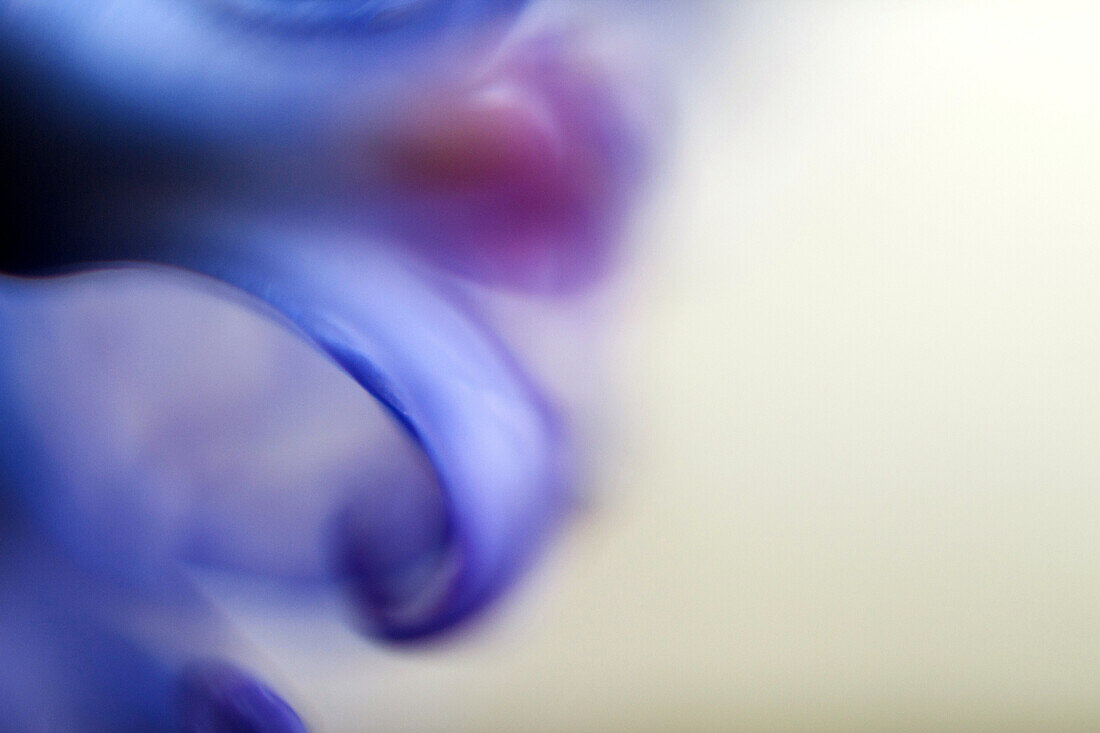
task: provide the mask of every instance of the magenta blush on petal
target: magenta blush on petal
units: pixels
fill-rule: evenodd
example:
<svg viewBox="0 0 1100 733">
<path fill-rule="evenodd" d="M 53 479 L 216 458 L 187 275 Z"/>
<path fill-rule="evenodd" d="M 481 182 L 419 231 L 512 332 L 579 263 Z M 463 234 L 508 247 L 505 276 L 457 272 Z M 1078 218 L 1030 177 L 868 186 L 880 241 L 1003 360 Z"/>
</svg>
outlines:
<svg viewBox="0 0 1100 733">
<path fill-rule="evenodd" d="M 474 83 L 462 89 L 425 94 L 423 100 L 395 117 L 393 124 L 360 143 L 368 150 L 352 160 L 370 160 L 356 173 L 388 228 L 447 269 L 483 282 L 542 292 L 570 291 L 603 275 L 612 261 L 626 208 L 641 173 L 645 145 L 642 125 L 627 112 L 612 78 L 577 54 L 559 36 L 522 43 Z"/>
<path fill-rule="evenodd" d="M 505 194 L 513 186 L 542 188 L 558 176 L 561 157 L 556 145 L 552 123 L 539 120 L 538 115 L 521 101 L 488 97 L 481 99 L 454 99 L 435 108 L 426 109 L 403 130 L 394 135 L 388 150 L 383 153 L 387 174 L 398 188 L 421 193 L 472 191 L 496 188 Z"/>
</svg>

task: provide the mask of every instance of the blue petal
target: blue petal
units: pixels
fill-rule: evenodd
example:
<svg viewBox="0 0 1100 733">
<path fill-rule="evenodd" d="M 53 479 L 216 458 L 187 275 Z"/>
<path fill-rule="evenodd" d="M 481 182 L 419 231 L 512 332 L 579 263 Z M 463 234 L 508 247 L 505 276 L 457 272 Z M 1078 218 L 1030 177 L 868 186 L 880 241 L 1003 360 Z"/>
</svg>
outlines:
<svg viewBox="0 0 1100 733">
<path fill-rule="evenodd" d="M 497 594 L 529 559 L 562 506 L 563 448 L 555 417 L 511 361 L 472 316 L 384 252 L 358 244 L 354 250 L 309 234 L 278 229 L 226 228 L 216 236 L 194 237 L 183 246 L 162 250 L 160 257 L 226 281 L 264 302 L 267 313 L 283 317 L 388 408 L 431 462 L 444 504 L 433 504 L 416 485 L 390 485 L 390 496 L 409 491 L 410 502 L 388 504 L 398 518 L 389 522 L 343 522 L 335 525 L 335 555 L 375 633 L 390 636 L 413 636 L 443 628 L 476 610 Z M 157 548 L 174 547 L 157 539 L 179 530 L 170 511 L 142 535 L 138 522 L 129 532 L 104 534 L 122 539 L 123 547 L 96 544 L 113 521 L 156 515 L 143 504 L 119 507 L 109 501 L 120 494 L 91 490 L 83 507 L 61 501 L 68 481 L 88 477 L 52 473 L 50 434 L 36 446 L 13 446 L 5 462 L 29 497 L 39 492 L 38 515 L 78 547 L 98 546 L 99 552 L 127 563 L 152 563 L 144 574 L 156 576 Z M 27 303 L 51 284 L 9 280 L 5 289 L 7 318 L 16 323 Z M 223 519 L 254 529 L 275 547 L 282 541 L 263 517 L 273 507 L 251 504 Z M 148 480 L 150 473 L 124 474 L 118 478 L 139 483 L 126 497 L 144 496 L 155 505 L 161 486 Z M 18 406 L 26 401 L 16 391 L 9 394 L 5 422 L 9 435 L 21 435 Z M 318 496 L 344 501 L 350 517 L 362 503 L 352 494 L 326 494 Z M 214 486 L 212 490 L 232 495 L 240 486 Z M 22 344 L 9 344 L 9 358 Z M 103 466 L 93 454 L 89 465 Z M 389 525 L 390 537 L 379 534 Z"/>
<path fill-rule="evenodd" d="M 198 140 L 230 140 L 243 145 L 261 141 L 287 143 L 306 133 L 320 133 L 342 104 L 370 99 L 369 109 L 382 110 L 405 94 L 414 80 L 458 64 L 458 59 L 488 36 L 495 37 L 522 2 L 515 0 L 432 0 L 417 3 L 341 0 L 307 3 L 297 0 L 43 0 L 32 3 L 8 4 L 0 16 L 0 48 L 5 54 L 5 74 L 24 77 L 21 94 L 43 97 L 70 118 L 123 131 L 155 131 L 193 143 Z M 400 23 L 392 16 L 399 4 L 409 9 Z"/>
<path fill-rule="evenodd" d="M 8 281 L 1 356 L 4 440 L 0 440 L 4 463 L 21 473 L 22 503 L 89 564 L 149 586 L 180 557 L 201 564 L 304 580 L 331 575 L 332 533 L 346 504 L 369 499 L 379 515 L 414 511 L 426 520 L 444 513 L 431 466 L 418 446 L 385 410 L 342 371 L 291 330 L 204 278 L 172 268 L 132 267 L 43 280 Z"/>
<path fill-rule="evenodd" d="M 184 671 L 180 681 L 182 705 L 180 724 L 183 733 L 306 733 L 305 726 L 295 711 L 266 685 L 231 665 L 219 662 L 194 664 Z"/>
<path fill-rule="evenodd" d="M 365 610 L 378 634 L 396 637 L 417 636 L 444 628 L 480 608 L 503 588 L 525 564 L 562 508 L 563 448 L 556 420 L 516 367 L 474 320 L 382 251 L 359 243 L 326 242 L 318 233 L 232 227 L 180 248 L 167 257 L 230 283 L 259 298 L 292 321 L 313 342 L 394 413 L 430 458 L 447 503 L 449 541 L 445 560 L 437 565 L 432 581 L 404 603 L 368 604 Z M 359 578 L 359 585 L 369 585 L 373 578 Z"/>
<path fill-rule="evenodd" d="M 297 715 L 262 682 L 226 663 L 195 658 L 204 650 L 216 659 L 236 645 L 215 611 L 194 593 L 183 576 L 176 574 L 173 595 L 154 599 L 89 573 L 26 527 L 5 526 L 4 554 L 0 562 L 0 729 L 8 731 L 107 733 L 240 730 L 276 733 L 299 733 L 306 730 Z M 199 722 L 223 727 L 198 727 Z"/>
</svg>

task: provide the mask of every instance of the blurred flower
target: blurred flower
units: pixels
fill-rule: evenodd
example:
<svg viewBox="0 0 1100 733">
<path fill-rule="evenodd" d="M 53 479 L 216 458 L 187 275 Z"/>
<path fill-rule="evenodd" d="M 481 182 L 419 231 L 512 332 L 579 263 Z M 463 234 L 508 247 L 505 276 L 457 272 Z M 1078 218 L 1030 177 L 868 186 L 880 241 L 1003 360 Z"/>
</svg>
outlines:
<svg viewBox="0 0 1100 733">
<path fill-rule="evenodd" d="M 573 33 L 518 34 L 511 30 L 520 2 L 505 0 L 98 0 L 7 4 L 0 13 L 9 176 L 21 183 L 14 228 L 21 245 L 2 265 L 17 276 L 0 276 L 0 467 L 8 510 L 0 650 L 9 664 L 0 678 L 0 701 L 16 730 L 300 730 L 302 722 L 266 685 L 224 660 L 249 656 L 190 582 L 188 567 L 209 566 L 344 587 L 368 633 L 393 639 L 418 637 L 450 627 L 489 603 L 521 571 L 566 505 L 572 477 L 569 434 L 555 405 L 464 293 L 464 281 L 561 294 L 597 280 L 610 263 L 627 200 L 641 172 L 644 133 L 609 74 L 578 53 Z M 75 269 L 94 271 L 42 280 L 21 276 Z"/>
</svg>

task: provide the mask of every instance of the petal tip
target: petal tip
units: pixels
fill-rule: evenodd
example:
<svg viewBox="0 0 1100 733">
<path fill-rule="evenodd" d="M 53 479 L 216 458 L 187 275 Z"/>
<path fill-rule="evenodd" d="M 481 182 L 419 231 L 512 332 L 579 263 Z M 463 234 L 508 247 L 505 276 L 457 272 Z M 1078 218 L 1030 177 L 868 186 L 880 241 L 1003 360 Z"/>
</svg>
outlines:
<svg viewBox="0 0 1100 733">
<path fill-rule="evenodd" d="M 179 729 L 185 733 L 307 733 L 307 728 L 295 711 L 265 684 L 233 666 L 219 661 L 195 664 L 183 673 L 180 683 L 180 706 Z"/>
</svg>

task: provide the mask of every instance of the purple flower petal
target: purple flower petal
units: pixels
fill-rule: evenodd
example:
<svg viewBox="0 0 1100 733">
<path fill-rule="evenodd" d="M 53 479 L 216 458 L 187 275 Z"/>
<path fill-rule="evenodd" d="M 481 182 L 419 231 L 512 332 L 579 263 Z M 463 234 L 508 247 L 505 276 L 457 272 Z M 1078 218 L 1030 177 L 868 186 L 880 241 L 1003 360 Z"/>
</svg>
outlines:
<svg viewBox="0 0 1100 733">
<path fill-rule="evenodd" d="M 182 733 L 306 733 L 306 728 L 296 712 L 264 684 L 234 667 L 224 663 L 208 662 L 194 664 L 183 672 L 180 683 L 180 726 Z"/>
<path fill-rule="evenodd" d="M 412 637 L 443 628 L 484 605 L 522 568 L 562 507 L 563 453 L 556 421 L 519 371 L 476 322 L 383 252 L 363 247 L 361 243 L 317 242 L 317 233 L 291 233 L 283 226 L 278 230 L 226 230 L 204 244 L 191 243 L 178 254 L 184 263 L 233 284 L 258 297 L 291 320 L 309 338 L 394 413 L 430 458 L 447 503 L 446 561 L 439 563 L 430 582 L 408 601 L 395 604 L 369 604 L 366 610 L 379 634 Z M 377 578 L 363 577 L 359 586 L 370 587 Z M 374 563 L 349 567 L 377 567 Z"/>
<path fill-rule="evenodd" d="M 407 431 L 430 462 L 436 483 L 426 484 L 412 471 L 375 490 L 328 492 L 322 487 L 317 499 L 284 497 L 283 506 L 304 502 L 337 516 L 354 516 L 365 495 L 388 522 L 344 522 L 333 525 L 330 541 L 339 572 L 352 573 L 350 584 L 377 634 L 409 637 L 443 628 L 476 610 L 503 588 L 530 556 L 562 508 L 563 444 L 554 417 L 514 364 L 472 317 L 383 251 L 356 243 L 322 242 L 317 236 L 280 229 L 225 228 L 215 237 L 193 237 L 186 247 L 163 250 L 163 257 L 221 279 L 259 298 L 267 312 L 289 319 L 293 326 L 378 399 Z M 146 565 L 143 575 L 155 578 L 157 563 L 169 561 L 211 527 L 226 526 L 228 538 L 255 537 L 281 549 L 282 538 L 268 518 L 281 516 L 280 501 L 242 506 L 238 511 L 205 513 L 210 522 L 188 523 L 161 500 L 189 487 L 150 480 L 155 470 L 113 472 L 114 466 L 92 450 L 98 443 L 78 431 L 85 420 L 78 419 L 62 460 L 50 457 L 56 429 L 40 435 L 37 446 L 24 446 L 7 457 L 8 467 L 42 519 L 76 547 L 86 547 L 127 567 Z M 13 324 L 26 314 L 21 308 L 60 282 L 9 281 L 4 312 Z M 28 394 L 8 391 L 7 434 L 20 435 L 19 415 Z M 134 487 L 121 492 L 94 488 L 101 475 Z M 241 486 L 216 484 L 204 490 L 214 495 L 233 495 Z M 69 484 L 93 486 L 75 505 Z M 84 352 L 89 372 L 97 369 L 94 353 Z M 128 531 L 103 531 L 121 521 Z M 49 393 L 48 377 L 36 390 Z M 20 386 L 8 376 L 7 389 Z M 229 525 L 216 523 L 218 513 Z M 9 349 L 18 354 L 18 340 Z"/>
<path fill-rule="evenodd" d="M 235 653 L 236 641 L 216 612 L 192 589 L 183 574 L 173 573 L 173 592 L 153 597 L 134 587 L 117 584 L 90 572 L 29 528 L 10 523 L 4 527 L 4 553 L 0 561 L 0 729 L 8 731 L 78 731 L 96 733 L 195 731 L 243 731 L 297 733 L 306 730 L 295 712 L 263 683 L 227 663 L 198 661 L 195 655 Z"/>
</svg>

